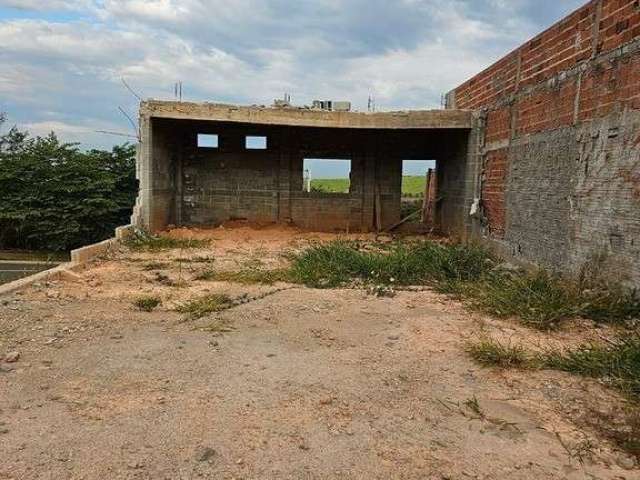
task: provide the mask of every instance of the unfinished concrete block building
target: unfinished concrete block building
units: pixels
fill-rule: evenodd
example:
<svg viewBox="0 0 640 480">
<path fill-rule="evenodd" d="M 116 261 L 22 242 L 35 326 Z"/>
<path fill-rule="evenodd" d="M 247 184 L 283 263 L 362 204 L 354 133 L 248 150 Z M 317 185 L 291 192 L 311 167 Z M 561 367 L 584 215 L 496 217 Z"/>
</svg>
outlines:
<svg viewBox="0 0 640 480">
<path fill-rule="evenodd" d="M 133 222 L 154 231 L 173 225 L 213 225 L 238 217 L 261 222 L 289 223 L 312 230 L 370 231 L 383 229 L 400 220 L 401 161 L 412 159 L 438 160 L 438 201 L 436 207 L 436 226 L 444 233 L 487 241 L 513 258 L 576 274 L 590 266 L 628 283 L 640 285 L 640 2 L 636 0 L 593 0 L 448 94 L 446 110 L 381 113 L 330 112 L 289 108 L 265 108 L 149 101 L 141 105 L 140 196 Z M 335 194 L 304 192 L 303 158 L 340 158 L 351 162 L 350 192 Z M 198 145 L 198 134 L 215 136 L 209 146 Z M 257 136 L 260 148 L 256 149 L 247 141 Z"/>
<path fill-rule="evenodd" d="M 401 204 L 402 160 L 433 159 L 440 161 L 440 181 L 442 197 L 438 210 L 439 224 L 445 231 L 462 235 L 468 227 L 467 206 L 473 197 L 472 184 L 477 172 L 471 172 L 476 146 L 471 144 L 474 118 L 471 112 L 447 110 L 383 113 L 364 113 L 288 108 L 239 107 L 227 105 L 148 101 L 141 105 L 140 197 L 136 215 L 136 223 L 155 232 L 171 225 L 218 225 L 228 220 L 245 219 L 252 222 L 292 224 L 309 230 L 350 231 L 372 231 L 387 228 L 400 220 Z M 303 162 L 305 158 L 340 159 L 350 163 L 349 191 L 342 193 L 305 192 L 303 177 Z"/>
</svg>

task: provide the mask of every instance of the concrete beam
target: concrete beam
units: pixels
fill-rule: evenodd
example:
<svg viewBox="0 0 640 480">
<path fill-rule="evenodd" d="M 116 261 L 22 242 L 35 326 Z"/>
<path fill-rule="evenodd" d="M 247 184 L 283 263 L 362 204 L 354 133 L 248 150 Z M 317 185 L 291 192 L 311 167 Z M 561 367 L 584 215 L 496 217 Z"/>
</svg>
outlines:
<svg viewBox="0 0 640 480">
<path fill-rule="evenodd" d="M 473 124 L 472 112 L 460 110 L 422 110 L 372 113 L 323 111 L 300 108 L 272 108 L 253 106 L 242 106 L 208 103 L 195 103 L 150 100 L 141 102 L 140 115 L 144 118 L 160 118 L 243 123 L 265 125 L 277 125 L 311 127 L 369 129 L 471 129 Z"/>
</svg>

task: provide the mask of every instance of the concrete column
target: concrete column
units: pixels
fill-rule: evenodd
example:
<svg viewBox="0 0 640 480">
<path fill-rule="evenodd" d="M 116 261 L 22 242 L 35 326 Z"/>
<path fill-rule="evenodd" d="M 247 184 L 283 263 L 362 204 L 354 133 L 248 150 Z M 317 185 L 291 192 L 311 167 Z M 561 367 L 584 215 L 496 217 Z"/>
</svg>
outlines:
<svg viewBox="0 0 640 480">
<path fill-rule="evenodd" d="M 277 223 L 283 223 L 287 222 L 292 218 L 291 205 L 291 185 L 292 163 L 292 150 L 289 144 L 289 129 L 282 127 L 280 144 L 278 182 L 277 191 L 278 196 L 277 203 Z"/>
<path fill-rule="evenodd" d="M 175 142 L 175 133 L 154 123 L 153 119 L 143 116 L 140 120 L 141 139 L 140 152 L 138 159 L 138 172 L 140 184 L 139 191 L 139 210 L 136 220 L 136 225 L 150 232 L 156 232 L 165 228 L 170 224 L 175 222 L 175 178 L 177 173 L 175 169 L 176 160 L 175 156 L 176 148 L 171 142 Z"/>
<path fill-rule="evenodd" d="M 363 231 L 375 231 L 375 213 L 376 169 L 376 157 L 374 152 L 368 150 L 363 159 L 363 178 L 362 205 L 362 219 L 361 223 Z"/>
<path fill-rule="evenodd" d="M 136 210 L 132 219 L 132 224 L 141 229 L 149 230 L 151 221 L 152 195 L 151 147 L 152 143 L 152 135 L 151 122 L 148 116 L 140 116 L 140 143 L 138 149 L 136 172 L 139 183 L 139 190 Z"/>
</svg>

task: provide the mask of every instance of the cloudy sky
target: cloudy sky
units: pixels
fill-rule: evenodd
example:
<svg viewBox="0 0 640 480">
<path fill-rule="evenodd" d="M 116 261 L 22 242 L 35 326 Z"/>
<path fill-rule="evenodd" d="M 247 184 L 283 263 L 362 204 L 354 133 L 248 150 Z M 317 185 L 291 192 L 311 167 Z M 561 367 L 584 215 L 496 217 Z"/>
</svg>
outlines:
<svg viewBox="0 0 640 480">
<path fill-rule="evenodd" d="M 267 105 L 287 91 L 295 104 L 307 104 L 315 98 L 351 100 L 357 109 L 366 109 L 368 95 L 373 95 L 380 110 L 438 107 L 443 94 L 585 2 L 587 0 L 0 0 L 0 110 L 8 113 L 9 121 L 40 135 L 54 130 L 65 140 L 82 142 L 83 147 L 107 147 L 126 139 L 98 134 L 96 130 L 132 131 L 119 106 L 136 118 L 137 100 L 122 86 L 122 77 L 144 98 L 172 99 L 174 82 L 183 81 L 185 99 Z"/>
</svg>

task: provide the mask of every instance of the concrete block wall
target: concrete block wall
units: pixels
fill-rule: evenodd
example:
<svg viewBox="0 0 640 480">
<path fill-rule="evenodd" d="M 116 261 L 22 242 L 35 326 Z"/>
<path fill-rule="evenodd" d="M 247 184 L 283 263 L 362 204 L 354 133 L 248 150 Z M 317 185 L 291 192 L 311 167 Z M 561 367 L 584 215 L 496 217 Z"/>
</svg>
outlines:
<svg viewBox="0 0 640 480">
<path fill-rule="evenodd" d="M 578 273 L 597 258 L 604 262 L 599 267 L 613 278 L 640 285 L 640 2 L 636 0 L 593 0 L 448 94 L 447 107 L 480 111 L 484 119 L 479 150 L 482 167 L 479 177 L 484 219 L 483 235 L 513 256 L 560 270 Z"/>
</svg>

